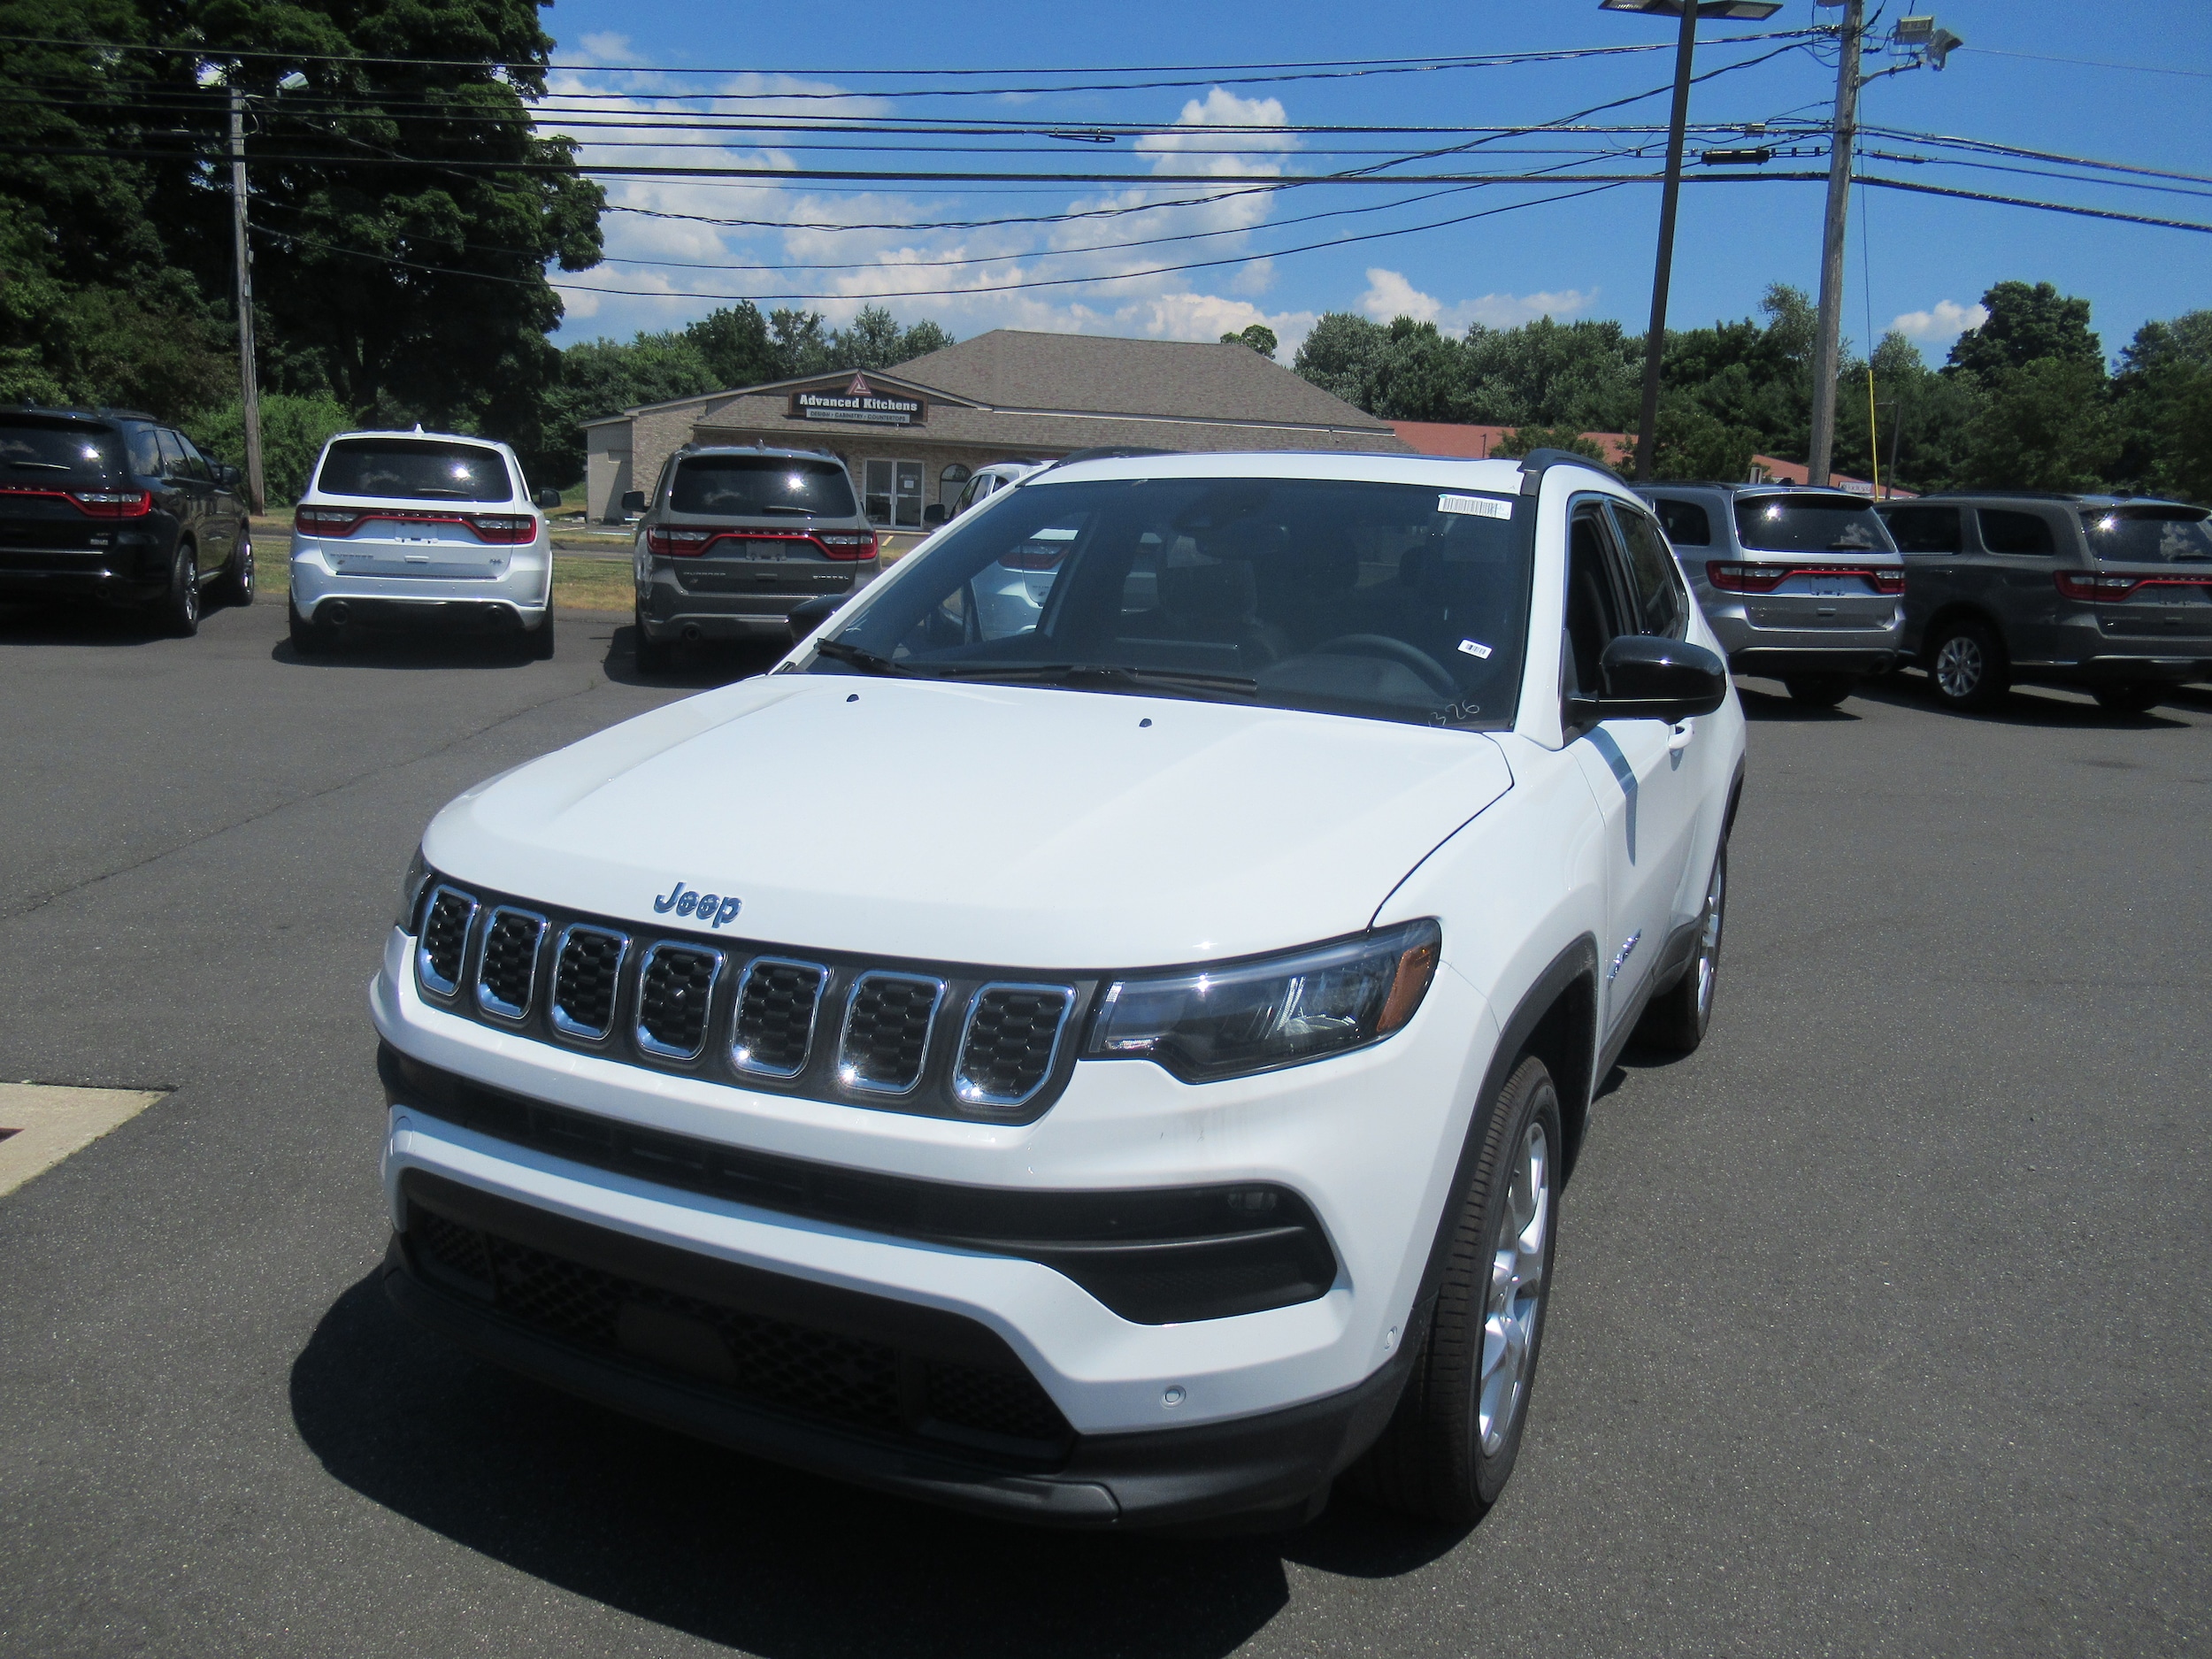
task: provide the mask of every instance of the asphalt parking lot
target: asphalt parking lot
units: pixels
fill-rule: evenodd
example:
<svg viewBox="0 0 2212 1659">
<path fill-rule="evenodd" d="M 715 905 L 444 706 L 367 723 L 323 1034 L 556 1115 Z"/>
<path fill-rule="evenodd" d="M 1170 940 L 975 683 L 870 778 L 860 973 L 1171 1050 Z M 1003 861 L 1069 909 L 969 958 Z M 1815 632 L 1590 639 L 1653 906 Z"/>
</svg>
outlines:
<svg viewBox="0 0 2212 1659">
<path fill-rule="evenodd" d="M 2067 694 L 2027 692 L 1986 718 L 1938 711 L 1908 676 L 1818 713 L 1745 681 L 1752 747 L 1716 1028 L 1698 1056 L 1615 1072 L 1563 1202 L 1562 1255 L 1529 1438 L 1507 1499 L 1472 1532 L 1433 1532 L 1344 1503 L 1301 1533 L 1210 1542 L 1032 1534 L 859 1495 L 604 1415 L 474 1363 L 399 1322 L 373 1285 L 386 1230 L 375 1173 L 381 1118 L 365 998 L 402 866 L 429 813 L 467 783 L 749 665 L 729 657 L 649 684 L 630 671 L 626 618 L 565 617 L 557 659 L 534 664 L 460 641 L 293 659 L 280 600 L 211 614 L 196 641 L 0 611 L 0 1079 L 173 1092 L 0 1202 L 0 1647 L 12 1654 L 647 1655 L 731 1649 L 785 1659 L 849 1655 L 2155 1654 L 2200 1650 L 2212 1584 L 2212 1155 L 2208 1155 L 2212 692 L 2129 718 Z"/>
</svg>

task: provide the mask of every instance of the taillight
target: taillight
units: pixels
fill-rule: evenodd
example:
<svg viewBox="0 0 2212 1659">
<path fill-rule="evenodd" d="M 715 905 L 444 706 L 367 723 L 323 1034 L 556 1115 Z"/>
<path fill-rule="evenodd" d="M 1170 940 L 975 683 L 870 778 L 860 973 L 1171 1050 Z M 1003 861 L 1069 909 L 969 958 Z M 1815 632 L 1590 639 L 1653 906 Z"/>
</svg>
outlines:
<svg viewBox="0 0 2212 1659">
<path fill-rule="evenodd" d="M 1864 572 L 1869 582 L 1878 595 L 1887 596 L 1901 596 L 1906 592 L 1906 580 L 1904 570 L 1895 568 L 1874 568 Z"/>
<path fill-rule="evenodd" d="M 1018 571 L 1039 572 L 1055 570 L 1066 554 L 1067 548 L 1047 549 L 1020 547 L 1002 554 L 998 561 L 1002 567 Z"/>
<path fill-rule="evenodd" d="M 1789 567 L 1715 562 L 1709 562 L 1707 568 L 1709 581 L 1712 587 L 1724 592 L 1760 595 L 1773 593 L 1792 572 Z"/>
<path fill-rule="evenodd" d="M 533 515 L 465 514 L 463 520 L 478 538 L 487 543 L 510 545 L 527 543 L 534 540 L 537 521 Z"/>
<path fill-rule="evenodd" d="M 2055 572 L 2055 581 L 2059 593 L 2069 599 L 2092 603 L 2116 603 L 2125 601 L 2141 583 L 2142 579 L 2085 571 L 2059 571 Z"/>
<path fill-rule="evenodd" d="M 719 530 L 710 528 L 688 528 L 656 526 L 647 531 L 648 551 L 656 555 L 676 557 L 695 556 L 702 553 L 710 542 L 722 534 Z"/>
<path fill-rule="evenodd" d="M 300 534 L 320 537 L 342 537 L 349 535 L 365 516 L 355 510 L 319 508 L 303 506 L 296 509 L 295 529 Z"/>
<path fill-rule="evenodd" d="M 876 557 L 877 539 L 873 532 L 849 533 L 817 531 L 811 537 L 830 559 L 849 561 L 865 560 Z"/>
<path fill-rule="evenodd" d="M 144 516 L 151 511 L 151 492 L 139 489 L 120 490 L 74 490 L 68 492 L 68 498 L 88 516 L 101 518 L 126 518 Z"/>
</svg>

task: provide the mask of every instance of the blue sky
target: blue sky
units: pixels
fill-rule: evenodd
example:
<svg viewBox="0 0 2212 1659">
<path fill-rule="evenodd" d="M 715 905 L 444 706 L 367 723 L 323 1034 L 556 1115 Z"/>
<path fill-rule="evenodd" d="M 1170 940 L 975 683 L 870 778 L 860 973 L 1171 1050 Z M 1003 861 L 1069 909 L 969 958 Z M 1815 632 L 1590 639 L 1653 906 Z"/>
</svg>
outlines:
<svg viewBox="0 0 2212 1659">
<path fill-rule="evenodd" d="M 1347 239 L 1557 195 L 1555 187 L 1491 185 L 1414 204 L 1412 187 L 1310 185 L 1269 192 L 1253 183 L 1368 165 L 1418 145 L 1411 139 L 1218 131 L 1317 123 L 1507 125 L 1545 121 L 1668 82 L 1671 50 L 1548 64 L 1327 79 L 1161 74 L 1190 86 L 933 99 L 902 95 L 945 81 L 859 71 L 1194 65 L 1442 56 L 1672 42 L 1674 23 L 1570 3 L 1170 4 L 1147 0 L 1086 6 L 818 0 L 798 6 L 563 0 L 544 13 L 561 61 L 608 66 L 554 80 L 607 111 L 697 111 L 674 93 L 745 94 L 723 108 L 777 120 L 825 113 L 1034 123 L 1036 134 L 998 141 L 1042 153 L 928 156 L 919 147 L 964 142 L 755 133 L 740 148 L 674 149 L 666 133 L 618 157 L 696 165 L 1111 173 L 1114 183 L 1002 186 L 611 180 L 607 222 L 608 264 L 565 277 L 568 340 L 679 326 L 739 293 L 847 317 L 866 302 L 969 335 L 999 326 L 1201 339 L 1263 319 L 1291 346 L 1327 310 L 1508 324 L 1541 314 L 1645 322 L 1658 205 L 1656 187 L 1634 186 L 1380 240 Z M 1866 88 L 1864 122 L 2182 173 L 2212 175 L 2212 7 L 2189 0 L 1935 0 L 1924 9 L 1967 42 L 1943 70 L 1891 74 Z M 1863 188 L 1854 194 L 1845 330 L 1856 342 L 1898 325 L 1938 362 L 1987 286 L 2007 277 L 2047 281 L 2093 301 L 2093 321 L 2115 357 L 2142 321 L 2212 304 L 2212 235 Z M 1770 280 L 1816 290 L 1823 186 L 1772 182 L 1685 188 L 1670 319 L 1678 327 L 1751 315 Z M 2143 178 L 2144 188 L 1994 170 L 2044 164 L 1984 155 L 1980 168 L 1868 157 L 1867 171 L 1972 189 L 2212 224 L 2212 184 Z M 1832 54 L 1800 50 L 1705 81 L 1692 98 L 1693 123 L 1824 119 L 1835 86 Z M 1532 170 L 1569 160 L 1565 150 L 1645 139 L 1521 138 L 1409 169 Z M 1839 11 L 1792 0 L 1770 24 L 1702 26 L 1701 72 L 1780 45 L 1724 44 L 1731 37 L 1834 19 Z M 1104 121 L 1156 124 L 1156 135 L 1105 144 L 1040 136 Z M 1093 217 L 1053 223 L 924 229 L 923 224 L 1075 211 Z M 1589 119 L 1663 123 L 1663 95 Z M 1867 146 L 1903 158 L 1934 153 L 1908 138 L 1879 137 Z M 806 142 L 889 146 L 832 157 Z M 1196 234 L 1202 238 L 1131 249 L 1101 245 Z M 1010 75 L 983 85 L 1059 83 L 1060 77 Z M 627 73 L 623 65 L 681 66 L 682 75 Z M 1124 277 L 1201 258 L 1210 268 Z M 639 141 L 640 134 L 600 127 L 586 136 Z M 1617 171 L 1656 171 L 1656 162 L 1626 157 Z M 1220 183 L 1165 183 L 1171 172 Z"/>
</svg>

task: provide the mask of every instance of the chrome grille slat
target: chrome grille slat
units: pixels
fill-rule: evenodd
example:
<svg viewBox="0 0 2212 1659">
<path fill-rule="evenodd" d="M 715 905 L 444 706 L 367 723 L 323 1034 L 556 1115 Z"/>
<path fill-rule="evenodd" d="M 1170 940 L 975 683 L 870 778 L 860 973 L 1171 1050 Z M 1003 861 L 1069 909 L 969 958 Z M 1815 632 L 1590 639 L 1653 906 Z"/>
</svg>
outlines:
<svg viewBox="0 0 2212 1659">
<path fill-rule="evenodd" d="M 664 1059 L 691 1060 L 704 1050 L 714 990 L 726 958 L 720 951 L 664 941 L 651 946 L 641 957 L 634 1038 L 641 1050 Z"/>
<path fill-rule="evenodd" d="M 828 970 L 821 964 L 774 956 L 760 956 L 749 963 L 738 987 L 729 1051 L 732 1066 L 743 1074 L 788 1079 L 803 1072 L 810 1056 L 821 996 L 828 978 Z"/>
<path fill-rule="evenodd" d="M 506 905 L 492 910 L 485 931 L 484 941 L 476 975 L 475 996 L 480 1009 L 503 1019 L 518 1021 L 527 1017 L 534 1002 L 538 964 L 548 927 L 547 918 L 540 913 Z"/>
<path fill-rule="evenodd" d="M 563 931 L 557 954 L 549 1019 L 556 1031 L 565 1036 L 593 1042 L 604 1040 L 612 1029 L 618 997 L 621 971 L 629 952 L 630 940 L 626 934 L 603 928 L 572 924 Z"/>
<path fill-rule="evenodd" d="M 1074 997 L 1066 986 L 996 982 L 981 986 L 970 1003 L 958 1047 L 953 1079 L 955 1094 L 964 1104 L 1003 1110 L 1018 1107 L 1031 1098 L 1051 1076 Z"/>
<path fill-rule="evenodd" d="M 416 955 L 418 979 L 421 987 L 442 998 L 450 998 L 457 992 L 465 968 L 469 933 L 480 907 L 478 899 L 463 890 L 442 883 L 433 889 L 426 909 Z"/>
<path fill-rule="evenodd" d="M 927 976 L 873 970 L 858 975 L 849 996 L 840 1041 L 838 1076 L 843 1086 L 859 1092 L 886 1094 L 909 1094 L 920 1083 L 928 1056 L 929 1041 L 945 982 Z"/>
</svg>

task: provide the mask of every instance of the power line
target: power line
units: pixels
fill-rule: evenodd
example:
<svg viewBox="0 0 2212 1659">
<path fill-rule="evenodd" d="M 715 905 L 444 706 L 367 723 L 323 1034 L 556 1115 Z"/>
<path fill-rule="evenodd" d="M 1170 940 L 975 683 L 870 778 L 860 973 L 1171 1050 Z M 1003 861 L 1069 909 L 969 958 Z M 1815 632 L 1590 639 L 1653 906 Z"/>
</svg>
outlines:
<svg viewBox="0 0 2212 1659">
<path fill-rule="evenodd" d="M 1966 50 L 1985 55 L 2080 66 L 2212 79 L 2212 71 L 2166 65 L 2154 65 L 2015 51 L 1985 47 L 1962 46 L 1955 46 L 1952 50 Z"/>
<path fill-rule="evenodd" d="M 1855 178 L 1855 183 L 1931 195 L 2188 231 L 2212 234 L 2212 224 L 2133 214 L 2115 211 L 1979 192 L 1908 180 L 1859 175 Z"/>
</svg>

